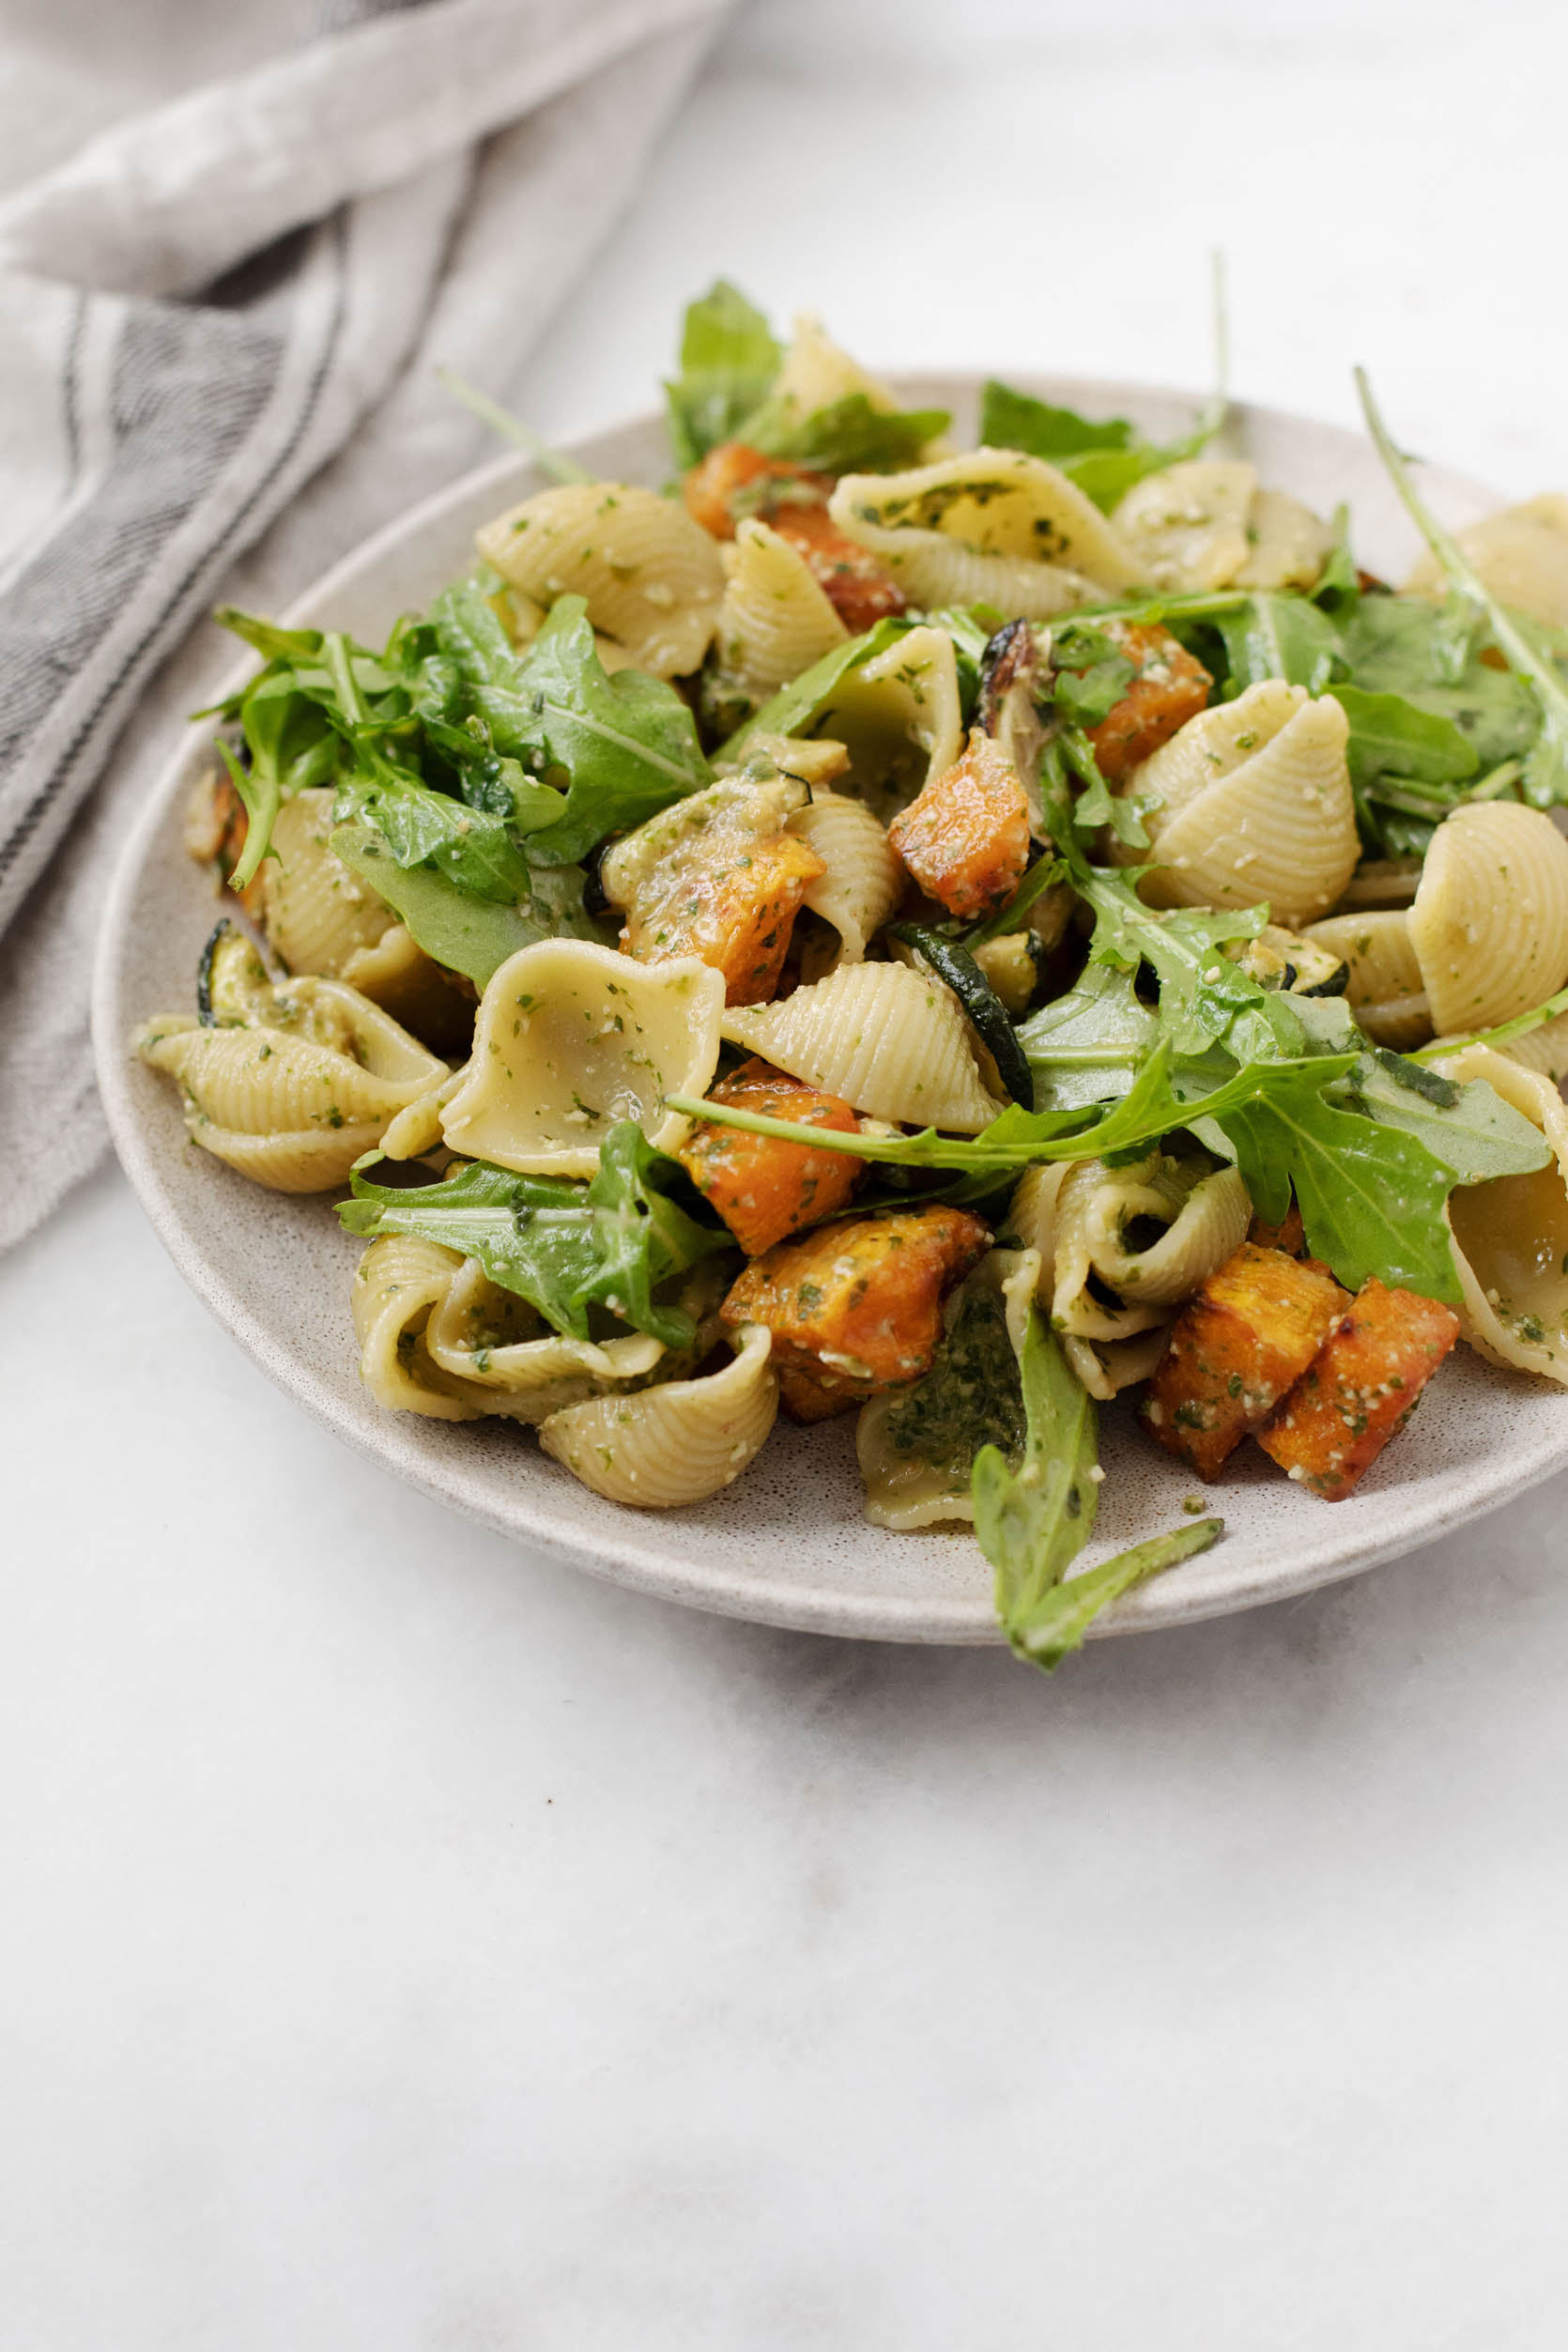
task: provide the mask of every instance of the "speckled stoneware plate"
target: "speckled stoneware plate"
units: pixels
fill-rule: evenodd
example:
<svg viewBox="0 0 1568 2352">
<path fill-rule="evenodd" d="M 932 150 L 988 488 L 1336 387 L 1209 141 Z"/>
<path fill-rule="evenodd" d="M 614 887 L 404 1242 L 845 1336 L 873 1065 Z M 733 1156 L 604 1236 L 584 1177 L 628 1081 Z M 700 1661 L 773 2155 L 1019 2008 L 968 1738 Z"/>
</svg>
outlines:
<svg viewBox="0 0 1568 2352">
<path fill-rule="evenodd" d="M 727 1494 L 698 1509 L 641 1516 L 602 1501 L 542 1454 L 530 1436 L 502 1422 L 455 1425 L 379 1410 L 359 1383 L 348 1299 L 359 1244 L 340 1230 L 328 1202 L 264 1192 L 187 1142 L 175 1088 L 129 1056 L 125 1039 L 139 1019 L 192 1006 L 196 958 L 216 914 L 209 887 L 183 853 L 179 831 L 187 791 L 205 756 L 207 731 L 191 730 L 127 848 L 106 920 L 94 992 L 98 1068 L 114 1136 L 126 1171 L 182 1275 L 264 1370 L 335 1433 L 421 1490 L 530 1545 L 665 1598 L 758 1621 L 846 1636 L 945 1642 L 993 1640 L 988 1566 L 966 1531 L 893 1535 L 865 1524 L 849 1421 L 804 1431 L 781 1422 L 758 1463 Z M 1400 1553 L 1505 1500 L 1568 1462 L 1568 1404 L 1557 1391 L 1489 1370 L 1462 1346 L 1407 1432 L 1349 1500 L 1327 1506 L 1247 1449 L 1211 1498 L 1227 1520 L 1223 1542 L 1125 1600 L 1094 1631 L 1122 1633 L 1193 1620 L 1298 1593 Z M 470 561 L 475 527 L 541 483 L 529 464 L 503 459 L 419 507 L 321 581 L 285 618 L 380 641 L 400 611 L 420 607 Z M 1361 561 L 1398 578 L 1416 548 L 1370 446 L 1355 434 L 1268 410 L 1237 406 L 1225 442 L 1323 513 L 1348 500 Z M 1115 1407 L 1103 1415 L 1105 1481 L 1094 1559 L 1179 1521 L 1191 1479 L 1151 1450 Z M 1042 395 L 1096 415 L 1125 414 L 1162 439 L 1188 428 L 1191 397 L 1108 382 L 1022 378 Z M 603 477 L 658 484 L 669 470 L 662 422 L 653 414 L 571 444 L 571 453 Z M 958 436 L 974 438 L 978 376 L 899 378 L 910 405 L 950 407 Z M 1425 486 L 1447 520 L 1463 523 L 1496 502 L 1470 484 L 1430 472 Z"/>
</svg>

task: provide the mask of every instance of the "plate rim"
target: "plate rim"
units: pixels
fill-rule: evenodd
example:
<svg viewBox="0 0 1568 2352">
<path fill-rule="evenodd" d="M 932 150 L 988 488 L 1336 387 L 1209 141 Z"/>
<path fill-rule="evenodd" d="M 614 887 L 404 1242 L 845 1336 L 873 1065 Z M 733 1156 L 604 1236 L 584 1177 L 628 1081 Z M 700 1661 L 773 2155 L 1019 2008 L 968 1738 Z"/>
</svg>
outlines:
<svg viewBox="0 0 1568 2352">
<path fill-rule="evenodd" d="M 133 1191 L 183 1281 L 269 1379 L 351 1449 L 447 1509 L 609 1583 L 739 1620 L 843 1637 L 992 1647 L 1002 1640 L 984 1577 L 973 1594 L 860 1595 L 842 1587 L 811 1591 L 741 1568 L 651 1561 L 634 1538 L 645 1516 L 630 1513 L 623 1544 L 561 1530 L 546 1492 L 534 1499 L 519 1484 L 503 1510 L 448 1484 L 438 1465 L 394 1457 L 340 1409 L 308 1367 L 296 1361 L 203 1252 L 200 1237 L 162 1183 L 119 1031 L 118 969 L 148 853 L 173 817 L 192 764 L 210 740 L 204 722 L 189 721 L 180 731 L 122 845 L 105 899 L 91 983 L 91 1034 L 96 1071 L 113 1146 Z M 1522 1460 L 1512 1454 L 1496 1491 L 1483 1487 L 1463 1499 L 1433 1494 L 1393 1534 L 1358 1545 L 1351 1531 L 1332 1558 L 1233 1588 L 1184 1592 L 1175 1576 L 1116 1606 L 1091 1628 L 1091 1638 L 1104 1638 L 1237 1613 L 1347 1579 L 1493 1512 L 1568 1465 L 1568 1421 L 1560 1438 L 1538 1440 Z M 500 494 L 525 495 L 541 469 L 520 451 L 486 460 L 437 489 L 361 541 L 287 603 L 279 625 L 296 626 L 398 547 L 492 487 Z M 1177 387 L 1019 368 L 1007 379 L 1046 398 L 1113 409 L 1146 399 L 1191 401 L 1196 396 Z M 567 456 L 657 424 L 660 411 L 647 407 L 552 441 Z M 1265 404 L 1237 401 L 1231 413 L 1291 430 L 1354 436 L 1352 427 Z M 956 394 L 972 395 L 992 371 L 907 368 L 886 377 L 893 387 L 949 385 Z M 1451 487 L 1485 504 L 1498 496 L 1471 479 L 1433 468 Z M 246 652 L 223 674 L 215 700 L 251 675 L 255 658 Z M 679 1513 L 645 1515 L 678 1527 Z"/>
</svg>

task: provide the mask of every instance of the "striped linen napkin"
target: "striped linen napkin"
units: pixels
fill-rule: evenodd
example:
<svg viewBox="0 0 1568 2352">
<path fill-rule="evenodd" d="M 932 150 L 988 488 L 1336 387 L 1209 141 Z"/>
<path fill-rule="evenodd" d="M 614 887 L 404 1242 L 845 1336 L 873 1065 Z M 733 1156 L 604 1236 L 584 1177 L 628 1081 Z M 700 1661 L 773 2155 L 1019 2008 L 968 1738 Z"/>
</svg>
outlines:
<svg viewBox="0 0 1568 2352">
<path fill-rule="evenodd" d="M 244 63 L 149 111 L 135 111 L 148 74 L 144 54 L 116 121 L 104 57 L 81 67 L 82 144 L 69 151 L 71 88 L 48 78 L 49 134 L 59 161 L 0 198 L 0 1248 L 32 1229 L 100 1157 L 107 1139 L 91 1073 L 87 1005 L 92 952 L 110 871 L 132 812 L 214 658 L 192 633 L 222 592 L 276 606 L 375 528 L 480 456 L 483 433 L 434 383 L 437 359 L 503 388 L 621 209 L 728 12 L 724 0 L 331 0 L 311 23 L 292 29 L 278 6 L 217 13 L 249 49 Z M 207 0 L 165 0 L 155 27 L 177 83 L 182 56 L 210 55 L 215 23 Z M 0 106 L 9 154 L 29 152 L 24 69 Z"/>
</svg>

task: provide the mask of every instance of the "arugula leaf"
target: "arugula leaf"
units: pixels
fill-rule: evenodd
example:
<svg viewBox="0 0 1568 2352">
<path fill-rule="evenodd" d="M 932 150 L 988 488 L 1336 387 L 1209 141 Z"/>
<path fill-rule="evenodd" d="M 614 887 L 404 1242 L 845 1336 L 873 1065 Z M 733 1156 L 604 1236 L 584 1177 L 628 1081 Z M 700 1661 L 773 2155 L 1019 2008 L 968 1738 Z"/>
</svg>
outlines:
<svg viewBox="0 0 1568 2352">
<path fill-rule="evenodd" d="M 1076 1579 L 1066 1573 L 1092 1533 L 1099 1501 L 1097 1408 L 1072 1370 L 1058 1338 L 1036 1306 L 1031 1308 L 1020 1362 L 1025 1426 L 1022 1458 L 1015 1467 L 999 1448 L 988 1445 L 976 1458 L 972 1479 L 976 1540 L 995 1572 L 995 1605 L 1000 1623 L 1015 1654 L 1049 1671 L 1081 1643 L 1089 1623 L 1111 1600 L 1167 1566 L 1206 1547 L 1222 1531 L 1221 1520 L 1202 1520 L 1127 1551 Z"/>
<path fill-rule="evenodd" d="M 1337 614 L 1351 611 L 1361 594 L 1360 575 L 1352 551 L 1350 537 L 1350 512 L 1347 504 L 1340 502 L 1330 519 L 1331 546 L 1317 580 L 1310 592 L 1314 602 L 1327 606 Z"/>
<path fill-rule="evenodd" d="M 1148 474 L 1199 454 L 1219 428 L 1220 415 L 1211 406 L 1191 434 L 1162 446 L 1142 439 L 1128 421 L 1116 418 L 1095 424 L 1068 408 L 1057 407 L 991 378 L 982 393 L 980 438 L 983 446 L 1019 449 L 1053 463 L 1104 511 L 1110 511 L 1130 488 Z"/>
<path fill-rule="evenodd" d="M 683 472 L 698 463 L 715 446 L 736 436 L 741 424 L 767 398 L 778 371 L 783 356 L 765 317 L 730 283 L 719 279 L 705 296 L 688 306 L 684 315 L 678 379 L 665 383 L 669 428 L 676 463 Z"/>
<path fill-rule="evenodd" d="M 884 652 L 915 624 L 899 617 L 887 617 L 870 630 L 835 648 L 780 690 L 724 743 L 714 756 L 717 765 L 732 766 L 744 759 L 748 742 L 761 731 L 789 737 L 803 735 L 829 701 L 846 674 Z"/>
<path fill-rule="evenodd" d="M 1315 697 L 1321 693 L 1343 664 L 1338 632 L 1332 620 L 1310 598 L 1279 592 L 1254 592 L 1233 611 L 1215 616 L 1212 625 L 1222 640 L 1228 668 L 1227 690 L 1233 695 L 1265 679 L 1278 679 L 1303 685 Z"/>
<path fill-rule="evenodd" d="M 1346 752 L 1362 841 L 1376 852 L 1392 849 L 1386 823 L 1372 803 L 1386 796 L 1377 790 L 1385 777 L 1392 777 L 1432 788 L 1445 788 L 1474 776 L 1479 764 L 1474 747 L 1452 720 L 1394 694 L 1370 692 L 1349 684 L 1330 686 L 1330 695 L 1341 703 L 1351 725 Z M 1438 789 L 1428 803 L 1432 824 L 1460 802 L 1456 796 Z M 1413 813 L 1408 791 L 1396 796 L 1394 805 Z"/>
<path fill-rule="evenodd" d="M 1405 459 L 1395 446 L 1380 414 L 1364 370 L 1357 368 L 1355 377 L 1369 431 L 1396 490 L 1452 586 L 1488 623 L 1492 640 L 1536 702 L 1540 722 L 1538 733 L 1525 759 L 1522 781 L 1527 800 L 1540 808 L 1568 802 L 1568 688 L 1554 666 L 1489 591 L 1453 536 L 1439 524 L 1418 494 Z"/>
<path fill-rule="evenodd" d="M 654 1287 L 712 1253 L 733 1246 L 727 1230 L 700 1225 L 670 1197 L 670 1187 L 685 1182 L 680 1164 L 654 1151 L 633 1120 L 611 1127 L 602 1143 L 599 1171 L 589 1183 L 515 1174 L 479 1161 L 462 1163 L 439 1183 L 421 1188 L 382 1187 L 353 1172 L 353 1198 L 337 1212 L 347 1230 L 366 1238 L 388 1233 L 408 1234 L 449 1247 L 477 1261 L 491 1281 L 531 1303 L 556 1331 L 581 1340 L 591 1338 L 588 1309 L 599 1304 L 675 1349 L 692 1345 L 696 1327 L 684 1311 L 654 1301 Z"/>
<path fill-rule="evenodd" d="M 385 838 L 367 823 L 352 822 L 336 825 L 330 845 L 342 861 L 392 908 L 418 945 L 439 965 L 466 976 L 482 991 L 497 969 L 515 951 L 547 937 L 603 938 L 602 929 L 583 912 L 583 872 L 576 867 L 545 869 L 530 876 L 528 898 L 521 903 L 505 903 L 471 894 L 432 865 L 398 866 Z"/>
<path fill-rule="evenodd" d="M 1465 1184 L 1537 1170 L 1550 1162 L 1551 1149 L 1540 1130 L 1481 1080 L 1460 1084 L 1413 1060 L 1375 1046 L 1330 1092 L 1364 1115 L 1416 1136 L 1456 1182 Z"/>
<path fill-rule="evenodd" d="M 1253 1102 L 1216 1111 L 1220 1124 L 1236 1147 L 1239 1169 L 1258 1214 L 1272 1223 L 1284 1218 L 1293 1185 L 1310 1248 L 1353 1293 L 1371 1278 L 1453 1303 L 1462 1297 L 1441 1213 L 1454 1176 L 1414 1132 L 1334 1107 L 1325 1099 L 1321 1064 L 1277 1065 Z"/>
<path fill-rule="evenodd" d="M 398 867 L 432 866 L 461 890 L 475 898 L 510 905 L 530 897 L 530 867 L 501 819 L 470 808 L 462 802 L 404 776 L 347 777 L 339 784 L 333 814 L 338 824 L 357 822 L 381 836 Z"/>
<path fill-rule="evenodd" d="M 1538 1007 L 1491 1029 L 1441 1039 L 1401 1059 L 1421 1066 L 1458 1053 L 1477 1044 L 1499 1049 L 1530 1033 L 1568 1010 L 1568 987 Z"/>
<path fill-rule="evenodd" d="M 1018 1028 L 1017 1037 L 1034 1072 L 1036 1111 L 1062 1111 L 1092 1107 L 1127 1092 L 1160 1032 L 1160 1016 L 1137 998 L 1135 972 L 1115 962 L 1089 963 L 1075 987 L 1030 1015 Z"/>
<path fill-rule="evenodd" d="M 1241 1062 L 1300 1053 L 1304 1034 L 1295 1007 L 1263 986 L 1217 950 L 1227 942 L 1255 937 L 1268 918 L 1265 907 L 1224 913 L 1182 909 L 1162 913 L 1145 906 L 1138 895 L 1139 869 L 1114 870 L 1079 865 L 1073 874 L 1074 884 L 1098 917 L 1089 955 L 1094 961 L 1113 961 L 1134 968 L 1141 960 L 1151 964 L 1160 982 L 1161 1024 L 1179 1053 L 1200 1053 L 1218 1043 Z"/>
<path fill-rule="evenodd" d="M 865 392 L 853 392 L 802 418 L 791 401 L 773 399 L 740 423 L 738 438 L 769 456 L 827 473 L 898 471 L 917 464 L 926 444 L 945 432 L 952 420 L 945 410 L 879 410 Z"/>
<path fill-rule="evenodd" d="M 572 864 L 612 832 L 629 829 L 712 780 L 712 771 L 701 751 L 691 710 L 671 685 L 632 669 L 607 675 L 597 655 L 584 600 L 577 595 L 560 598 L 518 669 L 515 729 L 505 746 L 545 772 L 562 771 L 568 780 L 565 809 L 560 820 L 529 836 L 529 857 L 541 864 Z"/>
</svg>

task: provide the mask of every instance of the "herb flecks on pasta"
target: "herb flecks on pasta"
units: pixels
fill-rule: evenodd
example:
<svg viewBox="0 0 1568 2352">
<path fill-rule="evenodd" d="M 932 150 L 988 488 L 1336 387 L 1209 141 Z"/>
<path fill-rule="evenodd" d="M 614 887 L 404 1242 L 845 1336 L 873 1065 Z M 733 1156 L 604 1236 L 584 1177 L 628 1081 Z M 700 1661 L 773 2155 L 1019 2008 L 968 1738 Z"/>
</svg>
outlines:
<svg viewBox="0 0 1568 2352">
<path fill-rule="evenodd" d="M 1127 1395 L 1150 1440 L 1207 1482 L 1243 1452 L 1330 1502 L 1372 1476 L 1459 1336 L 1500 1375 L 1568 1379 L 1568 844 L 1549 811 L 1568 802 L 1568 496 L 1545 496 L 1451 534 L 1430 515 L 1366 393 L 1374 437 L 1430 551 L 1397 592 L 1358 570 L 1345 511 L 1319 516 L 1222 435 L 1222 398 L 1163 441 L 992 381 L 970 449 L 940 410 L 908 407 L 806 317 L 788 337 L 722 282 L 688 310 L 668 407 L 674 483 L 592 481 L 564 460 L 478 531 L 473 569 L 376 645 L 226 611 L 259 668 L 227 701 L 187 840 L 236 894 L 196 973 L 195 1008 L 146 1022 L 135 1050 L 178 1086 L 194 1144 L 266 1186 L 333 1192 L 361 1253 L 350 1293 L 365 1385 L 387 1409 L 534 1428 L 546 1455 L 612 1507 L 715 1507 L 787 1417 L 807 1461 L 850 1412 L 870 1521 L 892 1532 L 972 1525 L 1013 1649 L 1049 1668 L 1120 1594 L 1216 1540 L 1207 1517 L 1078 1571 L 1099 1503 L 1097 1410 Z"/>
</svg>

